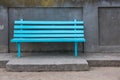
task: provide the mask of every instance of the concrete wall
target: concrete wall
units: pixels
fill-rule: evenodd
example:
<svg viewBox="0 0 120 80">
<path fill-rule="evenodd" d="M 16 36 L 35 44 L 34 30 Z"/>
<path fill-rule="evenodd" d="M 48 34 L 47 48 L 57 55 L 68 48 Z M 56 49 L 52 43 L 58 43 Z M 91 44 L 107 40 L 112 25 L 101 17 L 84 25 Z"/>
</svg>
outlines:
<svg viewBox="0 0 120 80">
<path fill-rule="evenodd" d="M 13 29 L 14 23 L 13 25 L 14 20 L 20 20 L 20 18 L 23 18 L 25 20 L 52 20 L 50 21 L 55 20 L 73 20 L 75 19 L 80 20 L 84 19 L 82 17 L 82 8 L 35 8 L 31 7 L 33 8 L 29 7 L 30 8 L 26 7 L 28 8 L 9 8 L 9 16 L 8 14 L 9 18 L 9 35 L 11 40 L 13 36 Z M 75 48 L 73 48 L 74 44 L 72 43 L 22 43 L 22 51 L 38 52 L 41 51 L 71 51 Z M 17 50 L 15 44 L 11 43 L 9 45 L 9 50 L 11 51 L 15 51 Z M 80 42 L 79 46 L 79 50 L 82 51 L 82 45 Z"/>
<path fill-rule="evenodd" d="M 86 43 L 82 44 L 80 42 L 79 47 L 79 51 L 92 52 L 120 52 L 120 36 L 119 38 L 120 30 L 120 26 L 119 28 L 120 22 L 120 1 L 118 0 L 8 0 L 1 0 L 0 3 L 0 52 L 11 52 L 16 51 L 16 49 L 15 44 L 11 44 L 10 41 L 11 37 L 12 39 L 13 29 L 13 24 L 14 20 L 20 20 L 18 19 L 23 18 L 26 20 L 72 20 L 75 18 L 77 18 L 79 20 L 84 20 L 85 22 L 85 34 L 87 41 Z M 73 49 L 73 44 L 71 43 L 44 43 L 46 44 L 41 43 L 24 43 L 26 44 L 22 44 L 22 51 L 55 51 L 53 50 L 60 51 L 72 51 Z"/>
</svg>

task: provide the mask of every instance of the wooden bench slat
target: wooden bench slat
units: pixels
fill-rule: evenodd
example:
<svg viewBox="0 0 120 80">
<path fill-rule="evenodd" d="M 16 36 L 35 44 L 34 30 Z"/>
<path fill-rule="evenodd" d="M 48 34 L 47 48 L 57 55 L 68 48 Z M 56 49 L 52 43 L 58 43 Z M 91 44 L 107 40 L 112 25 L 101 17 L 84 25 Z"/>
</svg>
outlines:
<svg viewBox="0 0 120 80">
<path fill-rule="evenodd" d="M 15 38 L 10 41 L 12 42 L 83 42 L 87 41 L 83 38 Z"/>
<path fill-rule="evenodd" d="M 36 33 L 34 34 L 43 33 L 62 33 L 60 34 L 65 33 L 84 33 L 84 30 L 75 30 L 77 31 L 71 30 L 14 30 L 15 35 L 17 33 L 22 33 L 20 34 L 25 33 L 25 34 L 28 33 Z"/>
<path fill-rule="evenodd" d="M 84 34 L 14 34 L 14 37 L 37 37 L 41 38 L 46 37 L 84 37 Z"/>
<path fill-rule="evenodd" d="M 21 25 L 16 25 L 15 24 L 14 29 L 76 29 L 74 28 L 79 29 L 84 29 L 84 26 L 74 26 L 76 27 L 72 26 L 24 26 L 26 25 L 19 26 Z"/>
<path fill-rule="evenodd" d="M 15 21 L 15 24 L 84 24 L 84 22 L 83 21 L 79 21 L 73 22 L 75 21 Z"/>
</svg>

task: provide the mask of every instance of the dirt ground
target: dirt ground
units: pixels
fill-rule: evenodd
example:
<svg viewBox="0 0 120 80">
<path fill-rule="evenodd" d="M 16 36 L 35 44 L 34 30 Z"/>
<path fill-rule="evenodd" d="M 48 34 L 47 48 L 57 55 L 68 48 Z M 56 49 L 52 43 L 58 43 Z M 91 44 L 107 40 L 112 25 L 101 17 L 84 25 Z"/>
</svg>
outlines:
<svg viewBox="0 0 120 80">
<path fill-rule="evenodd" d="M 4 68 L 0 68 L 0 80 L 120 80 L 120 67 L 93 67 L 89 70 L 91 71 L 76 71 L 78 72 L 74 71 L 65 71 L 59 72 L 61 71 L 57 72 L 58 71 L 54 72 L 7 72 Z"/>
</svg>

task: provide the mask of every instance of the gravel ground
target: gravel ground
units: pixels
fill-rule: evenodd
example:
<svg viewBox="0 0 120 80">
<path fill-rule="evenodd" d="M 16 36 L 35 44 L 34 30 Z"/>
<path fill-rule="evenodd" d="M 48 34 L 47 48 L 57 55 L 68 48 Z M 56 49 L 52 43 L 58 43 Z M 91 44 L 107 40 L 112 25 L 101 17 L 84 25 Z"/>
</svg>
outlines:
<svg viewBox="0 0 120 80">
<path fill-rule="evenodd" d="M 0 68 L 0 80 L 120 80 L 120 67 L 93 67 L 89 70 L 91 71 L 76 71 L 78 72 L 74 71 L 67 71 L 63 72 L 65 71 L 59 72 L 61 71 L 57 72 L 7 72 L 4 68 Z"/>
</svg>

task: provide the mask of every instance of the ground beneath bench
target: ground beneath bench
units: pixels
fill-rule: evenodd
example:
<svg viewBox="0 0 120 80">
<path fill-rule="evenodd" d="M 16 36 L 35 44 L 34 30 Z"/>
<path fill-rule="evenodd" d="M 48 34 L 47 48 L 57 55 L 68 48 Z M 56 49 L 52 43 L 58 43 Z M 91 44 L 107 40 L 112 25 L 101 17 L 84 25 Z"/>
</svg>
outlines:
<svg viewBox="0 0 120 80">
<path fill-rule="evenodd" d="M 52 72 L 7 72 L 5 68 L 0 68 L 0 80 L 120 80 L 120 67 L 91 67 L 91 70 L 89 71 L 62 71 L 56 72 L 58 71 L 54 72 L 56 71 Z"/>
</svg>

